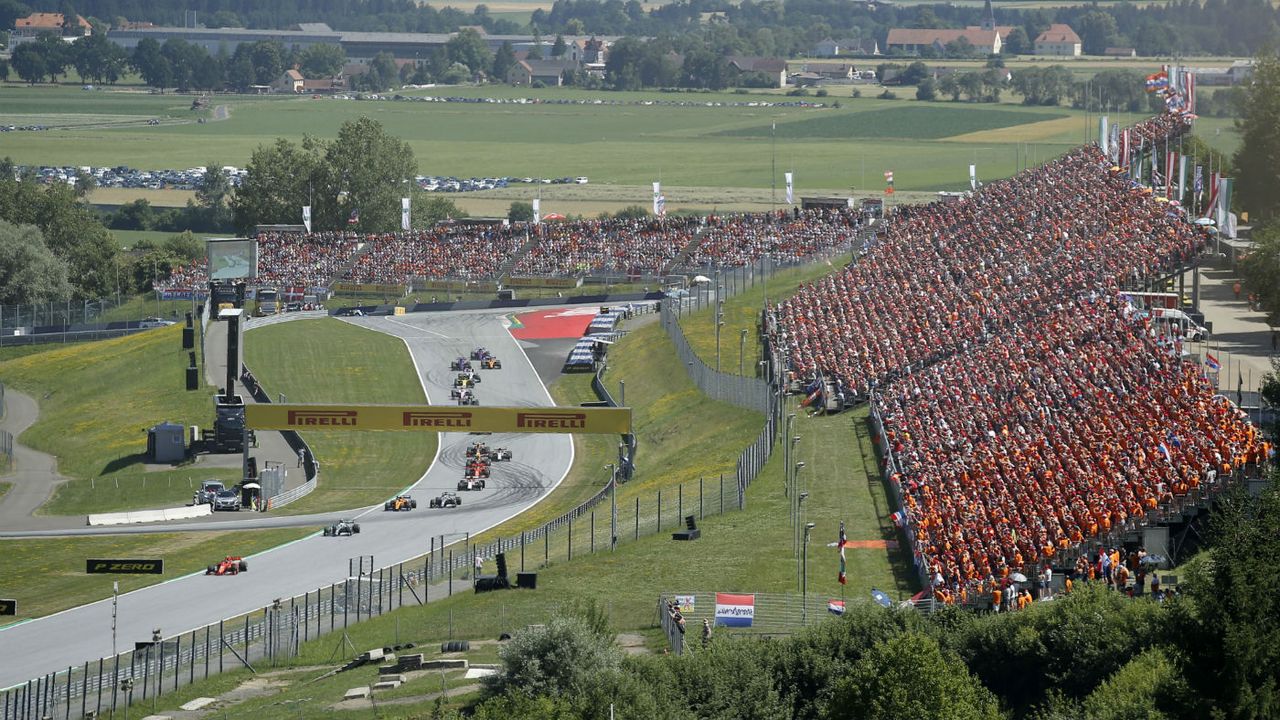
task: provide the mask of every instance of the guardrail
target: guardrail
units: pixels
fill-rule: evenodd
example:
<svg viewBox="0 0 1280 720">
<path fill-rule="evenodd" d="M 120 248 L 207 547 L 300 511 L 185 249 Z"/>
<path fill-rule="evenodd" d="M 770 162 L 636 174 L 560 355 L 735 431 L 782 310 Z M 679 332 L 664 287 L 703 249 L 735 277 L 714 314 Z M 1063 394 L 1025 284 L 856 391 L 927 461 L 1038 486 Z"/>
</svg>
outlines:
<svg viewBox="0 0 1280 720">
<path fill-rule="evenodd" d="M 13 447 L 14 439 L 11 433 L 0 429 L 0 470 L 7 471 L 12 467 L 13 451 Z M 3 382 L 0 382 L 0 417 L 3 417 L 6 412 L 5 397 L 5 386 Z"/>
</svg>

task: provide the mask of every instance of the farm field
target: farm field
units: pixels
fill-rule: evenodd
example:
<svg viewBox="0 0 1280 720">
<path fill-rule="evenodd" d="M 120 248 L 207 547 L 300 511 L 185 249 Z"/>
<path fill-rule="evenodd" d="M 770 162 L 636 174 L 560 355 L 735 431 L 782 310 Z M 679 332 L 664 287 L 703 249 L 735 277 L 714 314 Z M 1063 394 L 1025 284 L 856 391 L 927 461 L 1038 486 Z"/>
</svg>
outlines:
<svg viewBox="0 0 1280 720">
<path fill-rule="evenodd" d="M 880 192 L 882 172 L 893 170 L 898 190 L 934 191 L 967 185 L 967 164 L 978 163 L 981 178 L 999 177 L 1062 152 L 1086 136 L 1086 116 L 1070 109 L 1026 107 L 1009 103 L 997 106 L 844 97 L 806 98 L 840 107 L 706 107 L 707 102 L 736 103 L 792 100 L 780 94 L 688 93 L 614 93 L 487 86 L 438 88 L 408 92 L 404 95 L 450 95 L 480 97 L 526 97 L 534 93 L 543 100 L 597 98 L 599 105 L 455 103 L 220 96 L 213 101 L 228 108 L 227 120 L 112 128 L 53 130 L 0 136 L 0 153 L 26 164 L 129 165 L 141 168 L 179 168 L 205 164 L 215 157 L 226 164 L 244 165 L 255 148 L 282 136 L 299 142 L 304 134 L 333 138 L 342 122 L 368 115 L 411 144 L 423 174 L 460 176 L 590 176 L 589 193 L 601 186 L 635 186 L 623 203 L 648 203 L 647 183 L 660 178 L 665 187 L 769 189 L 772 167 L 795 173 L 797 192 L 866 190 Z M 20 98 L 17 108 L 49 115 L 55 105 L 70 115 L 129 110 L 133 100 L 152 113 L 190 113 L 188 97 L 103 92 L 0 86 L 0 107 L 11 108 L 11 98 Z M 113 204 L 131 199 L 131 192 L 99 190 L 91 198 L 96 204 Z M 610 105 L 615 101 L 650 103 L 678 101 L 698 104 L 678 107 L 666 104 Z M 186 198 L 153 199 L 156 204 L 183 204 Z M 583 205 L 582 215 L 609 208 Z M 692 200 L 686 207 L 707 208 L 709 204 Z"/>
</svg>

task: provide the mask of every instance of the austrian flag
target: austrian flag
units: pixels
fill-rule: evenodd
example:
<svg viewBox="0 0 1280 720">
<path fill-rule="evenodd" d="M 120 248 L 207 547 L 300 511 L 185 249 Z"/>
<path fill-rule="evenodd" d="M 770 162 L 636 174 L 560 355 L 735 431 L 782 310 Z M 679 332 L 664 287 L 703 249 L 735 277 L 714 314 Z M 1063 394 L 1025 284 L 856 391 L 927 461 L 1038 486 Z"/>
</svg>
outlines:
<svg viewBox="0 0 1280 720">
<path fill-rule="evenodd" d="M 754 594 L 747 594 L 716 593 L 715 622 L 716 626 L 741 627 L 749 627 L 753 625 L 754 611 Z"/>
</svg>

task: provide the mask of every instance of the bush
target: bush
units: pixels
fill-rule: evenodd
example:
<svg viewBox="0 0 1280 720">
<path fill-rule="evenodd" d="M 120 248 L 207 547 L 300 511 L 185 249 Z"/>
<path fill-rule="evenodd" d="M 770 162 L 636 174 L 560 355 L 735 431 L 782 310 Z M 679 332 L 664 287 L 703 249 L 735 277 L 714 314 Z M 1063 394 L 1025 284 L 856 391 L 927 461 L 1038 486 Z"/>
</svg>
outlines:
<svg viewBox="0 0 1280 720">
<path fill-rule="evenodd" d="M 826 89 L 818 89 L 815 93 L 815 97 L 827 97 L 829 93 Z"/>
<path fill-rule="evenodd" d="M 886 87 L 877 97 L 879 99 L 889 100 L 893 100 L 897 99 L 897 94 Z"/>
<path fill-rule="evenodd" d="M 931 78 L 926 78 L 917 85 L 916 99 L 923 101 L 934 101 L 937 97 L 937 91 L 936 82 Z"/>
<path fill-rule="evenodd" d="M 526 222 L 534 219 L 534 211 L 531 203 L 520 201 L 515 201 L 510 204 L 507 217 L 512 222 Z"/>
<path fill-rule="evenodd" d="M 797 97 L 801 97 L 808 96 L 809 92 L 807 88 L 800 87 L 792 90 L 787 93 L 788 96 Z"/>
<path fill-rule="evenodd" d="M 853 88 L 851 95 L 854 98 L 860 98 L 862 95 L 862 91 L 858 88 Z"/>
<path fill-rule="evenodd" d="M 517 693 L 529 696 L 555 696 L 574 697 L 584 692 L 603 675 L 616 672 L 620 665 L 622 656 L 607 629 L 607 620 L 601 612 L 588 609 L 573 615 L 559 614 L 544 626 L 527 629 L 516 634 L 499 652 L 502 672 L 486 678 L 486 687 L 496 695 Z"/>
</svg>

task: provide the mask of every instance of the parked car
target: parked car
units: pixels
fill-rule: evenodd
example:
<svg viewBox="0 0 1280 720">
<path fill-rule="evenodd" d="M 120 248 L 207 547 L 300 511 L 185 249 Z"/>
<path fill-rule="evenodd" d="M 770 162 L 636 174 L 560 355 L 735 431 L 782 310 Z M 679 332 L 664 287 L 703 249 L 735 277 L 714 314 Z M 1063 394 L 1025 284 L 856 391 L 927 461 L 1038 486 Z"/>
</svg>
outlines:
<svg viewBox="0 0 1280 720">
<path fill-rule="evenodd" d="M 214 511 L 238 511 L 242 509 L 242 504 L 240 494 L 233 490 L 224 489 L 218 492 L 214 498 L 212 503 Z"/>
<path fill-rule="evenodd" d="M 193 505 L 208 504 L 212 504 L 217 494 L 225 489 L 224 483 L 217 480 L 206 480 L 201 482 L 201 487 L 195 492 L 192 503 Z"/>
</svg>

